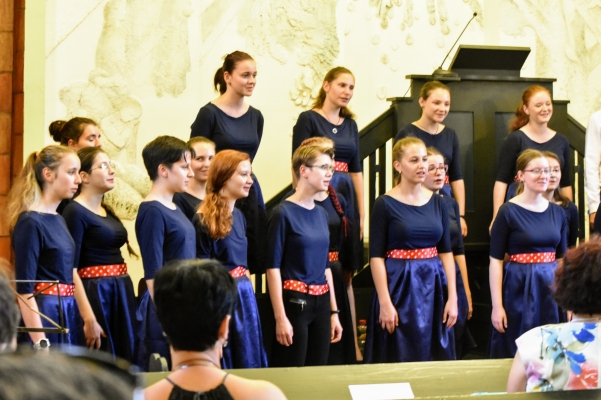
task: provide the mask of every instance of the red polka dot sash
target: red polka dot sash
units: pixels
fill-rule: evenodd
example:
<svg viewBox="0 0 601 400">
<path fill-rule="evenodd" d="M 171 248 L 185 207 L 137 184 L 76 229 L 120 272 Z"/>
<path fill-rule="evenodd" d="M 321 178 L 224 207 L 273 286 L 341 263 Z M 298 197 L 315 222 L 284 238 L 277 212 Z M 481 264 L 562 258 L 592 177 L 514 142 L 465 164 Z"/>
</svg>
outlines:
<svg viewBox="0 0 601 400">
<path fill-rule="evenodd" d="M 239 266 L 233 269 L 234 270 L 229 271 L 229 273 L 234 279 L 239 278 L 246 275 L 246 268 L 242 266 Z"/>
<path fill-rule="evenodd" d="M 79 276 L 84 279 L 95 278 L 110 277 L 126 275 L 127 273 L 127 264 L 116 264 L 114 265 L 92 266 L 79 269 L 78 272 Z"/>
<path fill-rule="evenodd" d="M 60 291 L 60 297 L 68 297 L 74 295 L 74 290 L 75 284 L 64 284 L 62 283 L 58 284 L 46 282 L 44 283 L 38 283 L 34 285 L 34 292 L 46 295 L 51 295 L 58 296 Z"/>
<path fill-rule="evenodd" d="M 437 257 L 438 253 L 436 247 L 429 248 L 419 249 L 405 250 L 399 249 L 389 250 L 386 255 L 386 258 L 403 259 L 425 259 Z"/>
<path fill-rule="evenodd" d="M 334 262 L 339 260 L 339 252 L 329 252 L 328 257 L 328 261 L 330 262 Z"/>
<path fill-rule="evenodd" d="M 322 285 L 308 285 L 303 282 L 295 280 L 286 280 L 283 284 L 283 289 L 295 291 L 312 295 L 321 295 L 329 292 L 329 286 L 327 283 Z"/>
<path fill-rule="evenodd" d="M 528 263 L 544 263 L 551 262 L 555 261 L 555 252 L 541 252 L 539 253 L 531 253 L 515 254 L 510 256 L 510 261 L 527 264 Z"/>
<path fill-rule="evenodd" d="M 348 163 L 339 161 L 335 161 L 334 166 L 334 170 L 338 172 L 349 172 Z"/>
</svg>

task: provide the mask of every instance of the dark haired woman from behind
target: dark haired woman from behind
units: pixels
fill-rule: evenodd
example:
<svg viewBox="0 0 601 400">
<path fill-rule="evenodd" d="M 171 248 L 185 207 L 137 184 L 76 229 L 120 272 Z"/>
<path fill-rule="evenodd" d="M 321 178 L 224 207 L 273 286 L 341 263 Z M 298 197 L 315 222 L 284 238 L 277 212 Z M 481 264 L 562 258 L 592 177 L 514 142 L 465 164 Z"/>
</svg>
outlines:
<svg viewBox="0 0 601 400">
<path fill-rule="evenodd" d="M 230 320 L 234 312 L 238 295 L 237 285 L 225 268 L 218 261 L 178 260 L 166 264 L 155 276 L 155 301 L 158 318 L 170 344 L 173 363 L 172 371 L 166 378 L 147 388 L 144 393 L 147 400 L 164 400 L 169 399 L 188 400 L 231 400 L 257 399 L 276 400 L 285 399 L 284 394 L 275 386 L 269 382 L 245 379 L 224 372 L 220 367 L 220 361 L 222 350 L 228 339 Z"/>
<path fill-rule="evenodd" d="M 127 266 L 121 254 L 121 247 L 126 243 L 130 255 L 138 257 L 129 244 L 126 229 L 114 212 L 103 200 L 104 194 L 113 189 L 115 173 L 114 166 L 106 153 L 98 147 L 89 147 L 79 150 L 78 155 L 81 161 L 81 181 L 79 193 L 74 200 L 68 204 L 62 214 L 76 245 L 75 264 L 85 290 L 84 294 L 106 336 L 95 347 L 131 362 L 135 362 L 136 302 L 132 281 L 127 272 Z"/>
<path fill-rule="evenodd" d="M 76 151 L 86 147 L 101 147 L 101 133 L 95 121 L 91 119 L 83 117 L 74 117 L 68 121 L 60 120 L 53 121 L 48 127 L 50 134 L 54 140 L 62 145 L 70 147 Z"/>
<path fill-rule="evenodd" d="M 356 260 L 351 263 L 343 263 L 345 284 L 352 315 L 355 314 L 354 294 L 352 286 L 352 276 L 363 264 L 363 246 L 361 242 L 363 235 L 364 213 L 363 195 L 364 185 L 362 167 L 362 161 L 360 156 L 358 128 L 353 114 L 348 105 L 353 96 L 355 85 L 355 78 L 350 70 L 339 65 L 327 72 L 323 80 L 322 86 L 310 110 L 301 113 L 293 129 L 292 152 L 296 151 L 304 140 L 314 137 L 324 137 L 333 141 L 336 152 L 336 159 L 334 166 L 336 173 L 332 176 L 331 184 L 335 191 L 347 200 L 346 215 L 350 222 L 351 231 L 349 235 Z M 360 360 L 362 356 L 357 345 L 356 352 L 356 357 Z M 297 178 L 293 176 L 293 183 Z M 355 320 L 352 326 L 356 326 Z"/>
<path fill-rule="evenodd" d="M 25 326 L 29 328 L 55 327 L 37 313 L 39 311 L 69 330 L 67 334 L 46 334 L 42 332 L 29 331 L 29 336 L 35 348 L 45 348 L 49 344 L 65 344 L 80 345 L 84 343 L 79 309 L 74 294 L 74 280 L 77 276 L 73 263 L 75 247 L 64 220 L 55 210 L 62 200 L 71 198 L 76 191 L 81 180 L 79 175 L 80 161 L 72 149 L 62 146 L 47 146 L 38 153 L 32 153 L 27 159 L 9 194 L 8 215 L 8 223 L 12 233 L 12 244 L 15 256 L 15 275 L 17 280 L 34 280 L 47 282 L 18 282 L 16 289 L 20 296 L 19 305 Z M 100 329 L 92 313 L 81 315 L 88 325 L 85 331 L 95 336 L 86 338 L 92 340 L 99 339 Z M 46 281 L 60 281 L 58 285 Z M 35 298 L 32 293 L 38 293 Z M 82 307 L 82 312 L 88 311 Z M 21 337 L 24 342 L 28 339 Z"/>
<path fill-rule="evenodd" d="M 465 214 L 465 187 L 460 164 L 459 143 L 456 132 L 442 123 L 449 113 L 451 101 L 450 88 L 438 81 L 430 81 L 423 85 L 420 92 L 419 104 L 422 110 L 419 119 L 403 127 L 397 134 L 394 141 L 395 143 L 404 138 L 411 136 L 421 139 L 427 147 L 432 147 L 438 150 L 443 156 L 448 166 L 448 171 L 443 188 L 440 192 L 444 195 L 450 196 L 452 194 L 457 201 L 459 208 L 462 235 L 467 236 L 467 225 L 464 218 Z"/>
<path fill-rule="evenodd" d="M 238 303 L 231 317 L 230 328 L 230 336 L 228 346 L 224 348 L 222 362 L 224 368 L 256 368 L 267 367 L 267 358 L 264 350 L 260 318 L 253 288 L 247 268 L 247 260 L 248 242 L 245 234 L 246 222 L 241 212 L 234 207 L 236 200 L 248 196 L 252 184 L 250 159 L 246 153 L 230 150 L 224 150 L 216 155 L 211 166 L 207 186 L 208 193 L 192 221 L 196 229 L 197 251 L 197 259 L 215 259 L 221 262 L 236 282 L 238 291 Z"/>
<path fill-rule="evenodd" d="M 540 151 L 549 151 L 556 154 L 560 161 L 562 175 L 560 186 L 562 194 L 570 200 L 574 199 L 573 195 L 570 171 L 570 152 L 568 140 L 564 135 L 551 129 L 548 125 L 553 113 L 553 108 L 551 94 L 544 86 L 534 85 L 527 88 L 524 92 L 520 103 L 515 113 L 515 117 L 510 124 L 510 133 L 503 143 L 499 157 L 497 175 L 493 193 L 493 222 L 501 205 L 515 195 L 517 187 L 517 179 L 516 162 L 520 154 L 527 149 L 532 149 Z"/>
<path fill-rule="evenodd" d="M 249 54 L 239 51 L 235 51 L 225 56 L 223 64 L 216 72 L 214 78 L 214 86 L 221 96 L 202 107 L 191 127 L 191 138 L 198 136 L 203 136 L 213 141 L 217 152 L 228 149 L 248 153 L 252 164 L 262 139 L 264 121 L 263 116 L 260 111 L 245 102 L 245 97 L 251 97 L 256 83 L 257 70 L 255 61 Z M 257 177 L 253 174 L 253 184 L 248 197 L 236 201 L 236 207 L 242 211 L 247 222 L 246 235 L 249 243 L 248 264 L 249 269 L 252 274 L 263 272 L 265 268 L 267 219 L 262 192 Z"/>
<path fill-rule="evenodd" d="M 597 389 L 599 385 L 601 342 L 601 237 L 594 235 L 589 241 L 567 251 L 563 260 L 563 264 L 555 273 L 555 289 L 553 296 L 559 307 L 572 312 L 571 322 L 535 327 L 516 339 L 517 351 L 510 372 L 506 392 L 521 392 L 554 391 L 588 389 Z"/>
</svg>

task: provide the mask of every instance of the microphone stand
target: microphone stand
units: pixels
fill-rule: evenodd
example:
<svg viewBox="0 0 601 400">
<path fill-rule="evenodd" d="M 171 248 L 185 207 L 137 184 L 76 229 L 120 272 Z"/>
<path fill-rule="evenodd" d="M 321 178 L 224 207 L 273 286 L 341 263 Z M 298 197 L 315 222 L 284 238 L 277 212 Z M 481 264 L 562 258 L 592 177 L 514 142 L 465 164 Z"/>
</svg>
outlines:
<svg viewBox="0 0 601 400">
<path fill-rule="evenodd" d="M 439 67 L 432 74 L 433 77 L 458 77 L 458 74 L 449 70 L 442 69 L 444 63 L 457 43 L 464 33 L 467 28 L 473 20 L 478 14 L 474 11 L 472 18 L 468 22 L 446 55 Z"/>
</svg>

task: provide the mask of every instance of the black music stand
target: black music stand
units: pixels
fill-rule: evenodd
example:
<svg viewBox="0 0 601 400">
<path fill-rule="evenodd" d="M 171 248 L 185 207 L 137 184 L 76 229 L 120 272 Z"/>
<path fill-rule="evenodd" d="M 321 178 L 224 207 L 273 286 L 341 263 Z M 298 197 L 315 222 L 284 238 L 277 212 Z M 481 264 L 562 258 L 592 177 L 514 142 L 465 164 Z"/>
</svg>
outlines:
<svg viewBox="0 0 601 400">
<path fill-rule="evenodd" d="M 60 294 L 60 289 L 57 292 L 59 307 L 59 324 L 41 312 L 32 310 L 49 322 L 55 327 L 53 328 L 40 328 L 18 327 L 17 330 L 20 333 L 38 332 L 56 334 L 67 334 L 70 330 L 64 327 L 65 324 L 62 306 L 62 298 Z M 42 294 L 42 292 L 60 283 L 59 281 L 37 280 L 13 280 L 10 282 L 21 283 L 49 283 L 51 285 L 39 291 L 33 293 L 32 296 L 27 299 L 28 300 Z M 20 300 L 25 300 L 17 292 L 13 289 L 15 293 Z"/>
</svg>

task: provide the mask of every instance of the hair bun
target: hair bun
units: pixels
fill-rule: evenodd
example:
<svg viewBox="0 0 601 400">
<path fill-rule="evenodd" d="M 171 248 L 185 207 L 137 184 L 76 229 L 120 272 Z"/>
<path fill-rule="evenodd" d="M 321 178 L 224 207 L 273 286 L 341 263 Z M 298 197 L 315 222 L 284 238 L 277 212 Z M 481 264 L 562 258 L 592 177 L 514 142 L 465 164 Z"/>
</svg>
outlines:
<svg viewBox="0 0 601 400">
<path fill-rule="evenodd" d="M 61 132 L 67 121 L 63 120 L 57 120 L 55 121 L 54 121 L 50 124 L 48 129 L 50 134 L 56 142 L 61 142 L 62 136 L 61 137 Z"/>
</svg>

